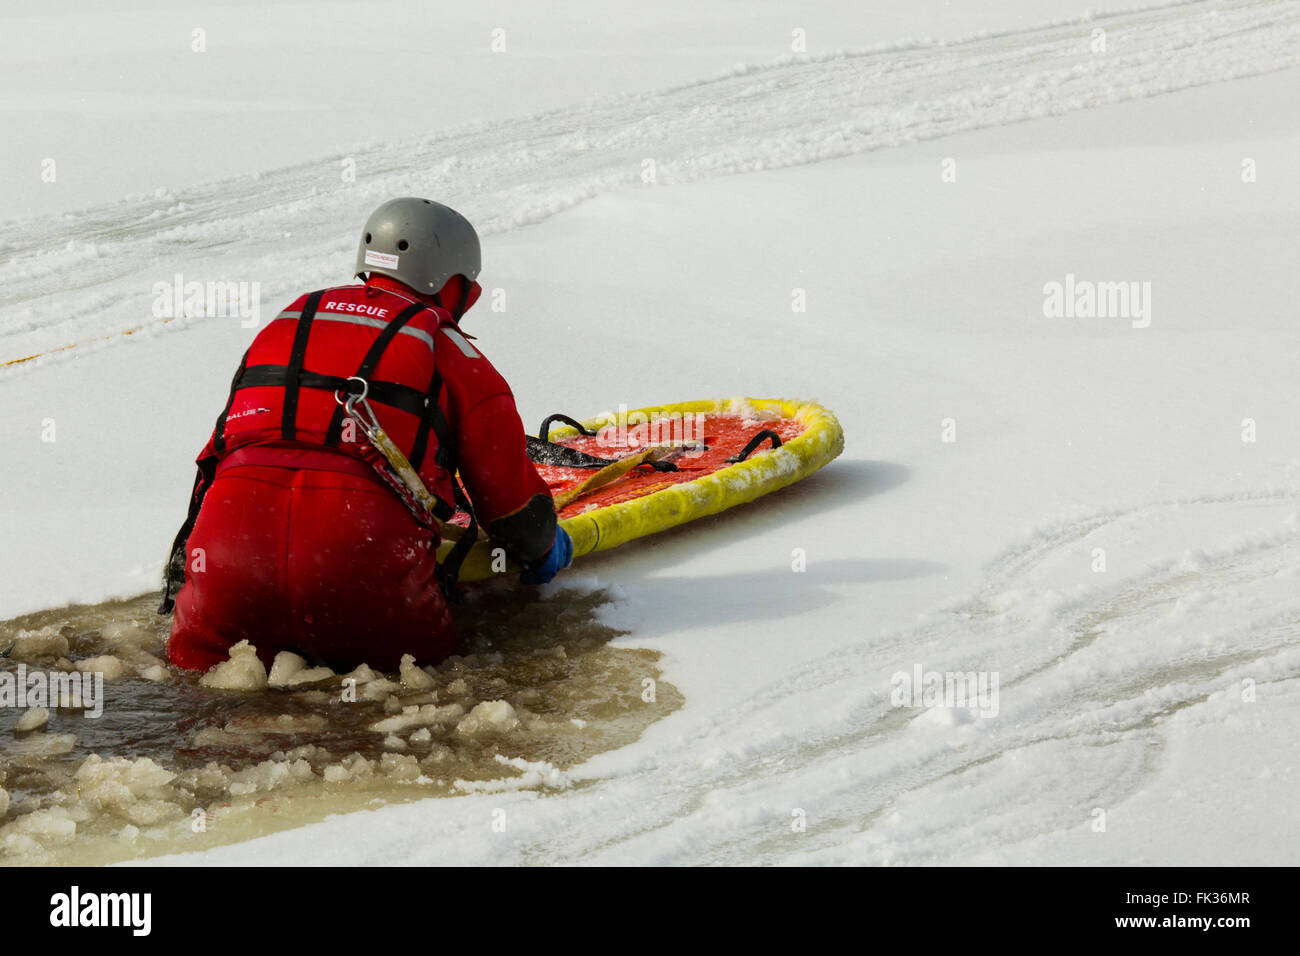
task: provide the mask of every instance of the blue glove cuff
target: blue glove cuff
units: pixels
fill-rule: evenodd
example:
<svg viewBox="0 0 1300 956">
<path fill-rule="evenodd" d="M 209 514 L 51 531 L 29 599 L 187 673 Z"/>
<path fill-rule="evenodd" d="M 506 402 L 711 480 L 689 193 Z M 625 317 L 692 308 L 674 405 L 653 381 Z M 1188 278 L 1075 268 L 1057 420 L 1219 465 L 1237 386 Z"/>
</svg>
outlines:
<svg viewBox="0 0 1300 956">
<path fill-rule="evenodd" d="M 562 527 L 557 526 L 554 542 L 545 559 L 537 568 L 522 572 L 520 578 L 521 583 L 533 585 L 548 583 L 562 570 L 571 565 L 573 556 L 573 544 L 571 538 Z"/>
</svg>

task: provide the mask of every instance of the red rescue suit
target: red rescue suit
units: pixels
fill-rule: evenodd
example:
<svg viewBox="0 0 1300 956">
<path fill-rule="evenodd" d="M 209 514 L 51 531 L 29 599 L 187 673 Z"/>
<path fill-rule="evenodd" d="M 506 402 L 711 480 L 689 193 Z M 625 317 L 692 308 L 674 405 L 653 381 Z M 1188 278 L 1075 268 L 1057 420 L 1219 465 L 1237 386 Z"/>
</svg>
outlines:
<svg viewBox="0 0 1300 956">
<path fill-rule="evenodd" d="M 543 561 L 555 538 L 555 518 L 550 492 L 526 455 L 524 431 L 511 392 L 499 373 L 458 328 L 452 314 L 387 277 L 301 296 L 258 334 L 246 353 L 211 438 L 201 454 L 189 519 L 174 544 L 170 571 L 175 581 L 184 570 L 167 651 L 173 664 L 203 671 L 225 659 L 230 646 L 247 638 L 268 666 L 278 651 L 291 650 L 339 669 L 363 663 L 392 670 L 406 652 L 425 665 L 452 653 L 456 642 L 436 561 L 437 524 L 419 517 L 379 475 L 384 462 L 334 398 L 353 375 L 368 382 L 368 399 L 384 429 L 403 451 L 440 504 L 439 519 L 447 519 L 457 503 L 457 471 L 479 525 L 519 563 L 529 568 Z"/>
</svg>

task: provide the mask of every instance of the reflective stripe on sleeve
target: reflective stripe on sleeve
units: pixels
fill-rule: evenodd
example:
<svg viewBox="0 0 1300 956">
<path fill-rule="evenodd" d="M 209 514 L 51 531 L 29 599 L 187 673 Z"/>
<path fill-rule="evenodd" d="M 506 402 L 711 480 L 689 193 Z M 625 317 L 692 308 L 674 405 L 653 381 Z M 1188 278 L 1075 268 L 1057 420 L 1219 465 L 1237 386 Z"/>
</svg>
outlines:
<svg viewBox="0 0 1300 956">
<path fill-rule="evenodd" d="M 466 339 L 455 329 L 451 327 L 443 327 L 441 330 L 460 350 L 464 355 L 470 358 L 478 358 L 481 356 Z"/>
</svg>

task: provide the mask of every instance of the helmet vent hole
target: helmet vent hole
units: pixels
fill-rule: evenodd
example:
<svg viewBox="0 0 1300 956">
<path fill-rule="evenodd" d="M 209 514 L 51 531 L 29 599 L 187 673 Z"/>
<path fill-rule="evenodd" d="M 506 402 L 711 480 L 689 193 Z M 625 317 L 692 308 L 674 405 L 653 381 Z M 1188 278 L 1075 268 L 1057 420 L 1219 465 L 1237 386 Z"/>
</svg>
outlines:
<svg viewBox="0 0 1300 956">
<path fill-rule="evenodd" d="M 371 244 L 372 238 L 371 233 L 367 232 L 364 240 L 367 245 Z"/>
<path fill-rule="evenodd" d="M 409 247 L 409 243 L 405 240 L 400 240 L 397 244 L 397 248 L 401 251 L 406 251 Z"/>
</svg>

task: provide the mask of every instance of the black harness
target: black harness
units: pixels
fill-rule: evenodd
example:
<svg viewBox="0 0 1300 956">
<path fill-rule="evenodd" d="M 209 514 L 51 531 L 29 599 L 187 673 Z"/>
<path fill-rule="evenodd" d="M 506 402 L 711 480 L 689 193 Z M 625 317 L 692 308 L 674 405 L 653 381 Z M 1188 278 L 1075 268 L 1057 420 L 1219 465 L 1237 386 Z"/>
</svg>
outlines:
<svg viewBox="0 0 1300 956">
<path fill-rule="evenodd" d="M 285 394 L 281 423 L 281 439 L 288 441 L 296 440 L 298 399 L 302 387 L 360 396 L 363 383 L 342 376 L 324 375 L 303 368 L 310 331 L 325 290 L 310 293 L 298 320 L 288 365 L 248 365 L 246 352 L 234 377 L 226 405 L 215 422 L 213 446 L 216 453 L 200 460 L 187 516 L 173 543 L 167 565 L 159 614 L 173 610 L 175 596 L 184 583 L 186 545 L 219 462 L 226 449 L 225 425 L 238 390 L 251 387 L 284 387 Z M 436 497 L 433 517 L 439 522 L 447 522 L 459 508 L 470 516 L 469 525 L 438 568 L 438 578 L 448 600 L 460 600 L 456 583 L 461 565 L 477 538 L 478 526 L 474 511 L 457 478 L 454 436 L 439 401 L 443 382 L 436 366 L 425 392 L 402 384 L 370 379 L 390 343 L 408 322 L 429 307 L 415 302 L 389 321 L 367 351 L 354 377 L 368 382 L 367 399 L 415 415 L 419 421 L 409 460 L 418 473 L 426 455 L 430 431 L 437 439 L 435 462 L 452 476 L 454 505 Z M 340 444 L 346 411 L 339 404 L 328 425 L 324 445 L 336 449 Z"/>
</svg>

